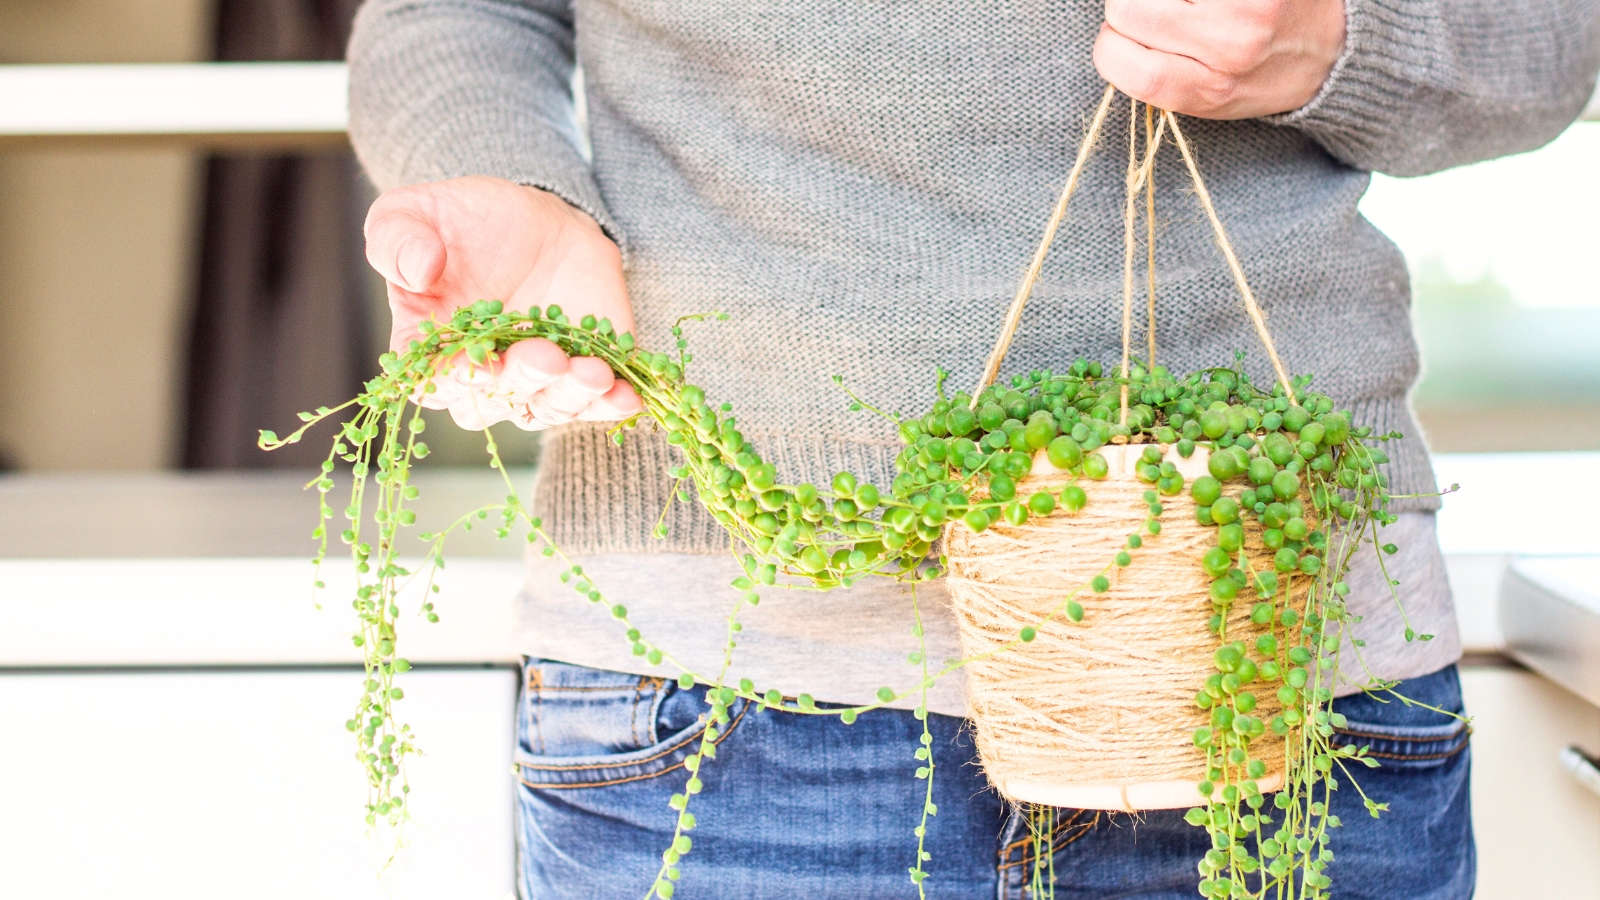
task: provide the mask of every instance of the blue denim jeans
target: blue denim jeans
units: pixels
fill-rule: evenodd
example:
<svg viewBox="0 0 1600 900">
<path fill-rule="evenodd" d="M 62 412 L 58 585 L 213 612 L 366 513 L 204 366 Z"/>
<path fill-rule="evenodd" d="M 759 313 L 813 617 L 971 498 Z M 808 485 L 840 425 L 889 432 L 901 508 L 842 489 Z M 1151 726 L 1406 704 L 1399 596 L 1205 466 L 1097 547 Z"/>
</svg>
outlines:
<svg viewBox="0 0 1600 900">
<path fill-rule="evenodd" d="M 705 790 L 694 798 L 693 851 L 682 861 L 677 900 L 717 900 L 911 898 L 917 894 L 909 879 L 925 783 L 914 778 L 921 723 L 906 711 L 877 711 L 846 727 L 836 718 L 778 713 L 736 700 L 714 758 L 700 770 Z M 685 690 L 670 681 L 530 659 L 519 705 L 519 891 L 525 900 L 637 900 L 653 883 L 676 818 L 667 801 L 688 779 L 683 762 L 698 741 L 706 705 L 703 687 Z M 1357 771 L 1364 791 L 1391 810 L 1373 820 L 1349 785 L 1336 793 L 1332 809 L 1345 823 L 1332 834 L 1334 894 L 1342 900 L 1467 900 L 1474 890 L 1475 854 L 1469 816 L 1467 728 L 1458 720 L 1423 709 L 1358 695 L 1335 703 L 1349 721 L 1338 740 L 1366 746 L 1383 767 Z M 929 821 L 929 898 L 1024 900 L 1035 862 L 1026 819 L 987 786 L 966 720 L 932 714 L 936 817 Z M 1058 899 L 1197 898 L 1197 862 L 1210 846 L 1204 830 L 1184 823 L 1181 810 L 1132 815 L 1060 809 L 1052 843 Z M 1457 671 L 1454 666 L 1406 683 L 1400 690 L 1417 701 L 1456 713 L 1462 709 Z"/>
</svg>

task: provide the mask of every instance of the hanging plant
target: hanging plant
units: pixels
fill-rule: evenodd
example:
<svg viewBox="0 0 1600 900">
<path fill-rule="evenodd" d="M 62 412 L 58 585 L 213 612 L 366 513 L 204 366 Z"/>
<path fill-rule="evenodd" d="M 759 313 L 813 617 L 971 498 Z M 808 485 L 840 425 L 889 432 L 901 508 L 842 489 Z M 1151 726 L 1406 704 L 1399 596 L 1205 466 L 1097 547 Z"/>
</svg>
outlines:
<svg viewBox="0 0 1600 900">
<path fill-rule="evenodd" d="M 651 894 L 671 899 L 695 821 L 691 806 L 734 701 L 844 721 L 909 698 L 925 722 L 927 689 L 939 678 L 965 668 L 984 766 L 1003 795 L 1029 806 L 1035 832 L 1048 835 L 1053 806 L 1132 810 L 1189 807 L 1187 821 L 1210 832 L 1212 848 L 1198 864 L 1206 897 L 1329 896 L 1329 792 L 1356 785 L 1351 768 L 1378 765 L 1361 749 L 1333 742 L 1343 720 L 1330 706 L 1335 673 L 1350 670 L 1345 573 L 1361 547 L 1384 556 L 1377 529 L 1392 521 L 1382 445 L 1400 434 L 1377 434 L 1284 370 L 1174 116 L 1146 109 L 1142 156 L 1133 116 L 1125 218 L 1124 349 L 1116 367 L 1089 360 L 992 383 L 1114 95 L 1108 88 L 976 390 L 947 395 L 942 371 L 925 414 L 906 418 L 878 410 L 837 379 L 850 409 L 884 416 L 903 443 L 892 483 L 883 489 L 840 471 L 826 484 L 790 483 L 743 438 L 732 410 L 689 382 L 686 325 L 722 316 L 688 316 L 674 324 L 675 354 L 651 352 L 592 315 L 574 322 L 557 306 L 520 313 L 484 299 L 440 322 L 423 322 L 418 340 L 381 358 L 382 373 L 344 405 L 301 414 L 302 426 L 284 438 L 262 432 L 266 450 L 295 442 L 324 419 L 341 422 L 320 477 L 319 565 L 334 533 L 349 548 L 359 581 L 353 600 L 366 667 L 365 689 L 349 722 L 369 784 L 368 823 L 399 825 L 408 815 L 405 758 L 418 751 L 412 733 L 397 717 L 398 676 L 410 668 L 396 643 L 403 591 L 425 584 L 421 613 L 435 622 L 435 579 L 448 535 L 476 524 L 523 535 L 535 551 L 564 562 L 560 579 L 617 622 L 619 637 L 650 665 L 676 668 L 681 686 L 708 685 L 708 725 L 686 767 L 691 777 L 671 802 L 677 821 Z M 487 430 L 489 464 L 505 478 L 507 496 L 423 537 L 429 548 L 419 568 L 402 562 L 401 534 L 415 525 L 411 467 L 428 454 L 419 402 L 453 365 L 489 366 L 514 343 L 532 338 L 549 339 L 570 355 L 601 358 L 639 393 L 643 410 L 610 431 L 619 444 L 637 427 L 659 428 L 682 457 L 667 473 L 680 500 L 701 503 L 728 532 L 741 567 L 720 672 L 693 671 L 634 625 L 627 610 L 566 557 L 516 492 Z M 742 612 L 768 587 L 832 589 L 870 578 L 897 579 L 912 591 L 913 634 L 923 636 L 915 585 L 946 576 L 961 632 L 964 657 L 935 664 L 922 646 L 911 656 L 921 675 L 910 685 L 878 687 L 875 704 L 820 710 L 811 698 L 726 679 Z M 1253 385 L 1241 362 L 1178 375 L 1155 363 L 1154 266 L 1150 255 L 1149 354 L 1139 361 L 1131 353 L 1135 200 L 1143 194 L 1153 244 L 1152 165 L 1167 132 L 1178 147 L 1278 379 L 1268 388 Z M 931 736 L 925 728 L 915 754 L 926 794 L 909 876 L 921 888 L 931 869 L 922 841 L 933 815 Z M 350 502 L 337 515 L 328 500 L 341 459 L 352 475 Z M 1035 894 L 1050 892 L 1049 853 L 1038 853 Z M 1374 817 L 1386 807 L 1366 797 Z"/>
</svg>

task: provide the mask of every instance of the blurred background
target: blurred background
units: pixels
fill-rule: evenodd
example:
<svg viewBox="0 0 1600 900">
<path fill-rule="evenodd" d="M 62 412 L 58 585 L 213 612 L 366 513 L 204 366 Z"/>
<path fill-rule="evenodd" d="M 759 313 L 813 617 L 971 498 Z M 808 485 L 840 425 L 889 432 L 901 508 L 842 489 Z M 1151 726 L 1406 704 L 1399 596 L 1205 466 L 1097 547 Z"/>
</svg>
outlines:
<svg viewBox="0 0 1600 900">
<path fill-rule="evenodd" d="M 1361 211 L 1402 247 L 1412 271 L 1414 323 L 1422 349 L 1424 373 L 1413 400 L 1434 452 L 1600 450 L 1600 283 L 1595 266 L 1596 210 L 1600 208 L 1600 122 L 1583 121 L 1535 152 L 1409 180 L 1375 177 Z"/>
<path fill-rule="evenodd" d="M 516 683 L 509 608 L 520 578 L 517 549 L 474 538 L 454 548 L 444 624 L 415 631 L 407 709 L 429 752 L 412 773 L 419 792 L 411 844 L 386 883 L 373 879 L 375 849 L 360 828 L 361 783 L 340 726 L 359 691 L 340 599 L 321 612 L 307 595 L 311 499 L 298 492 L 321 453 L 314 441 L 268 455 L 254 449 L 257 428 L 287 426 L 295 412 L 353 396 L 387 342 L 383 288 L 361 258 L 360 224 L 371 196 L 342 135 L 342 69 L 249 66 L 339 60 L 357 0 L 0 0 L 0 473 L 0 667 L 0 897 L 108 896 L 505 897 L 511 888 L 510 729 Z M 1592 473 L 1600 460 L 1600 284 L 1594 265 L 1600 185 L 1600 122 L 1581 122 L 1537 152 L 1418 179 L 1376 178 L 1362 208 L 1408 255 L 1425 373 L 1414 399 L 1444 482 L 1461 481 L 1440 520 L 1469 656 L 1463 671 L 1475 724 L 1475 786 L 1485 899 L 1598 895 L 1600 804 L 1555 759 L 1569 744 L 1600 752 L 1600 643 L 1551 663 L 1519 650 L 1502 617 L 1507 568 L 1516 555 L 1600 553 L 1600 530 L 1574 514 L 1600 502 Z M 252 78 L 234 106 L 284 106 L 280 121 L 240 126 L 214 101 L 186 125 L 141 124 L 114 107 L 51 126 L 47 92 L 67 64 L 217 64 Z M 496 497 L 476 436 L 433 427 L 420 525 Z M 525 486 L 538 444 L 505 428 L 501 448 Z M 90 94 L 138 83 L 143 68 L 86 71 Z M 160 69 L 203 96 L 221 68 Z"/>
<path fill-rule="evenodd" d="M 0 412 L 0 468 L 22 472 L 304 467 L 318 451 L 309 443 L 267 455 L 254 449 L 256 429 L 290 421 L 295 412 L 352 395 L 388 338 L 382 287 L 362 260 L 359 227 L 371 194 L 340 134 L 154 140 L 107 137 L 0 137 Z M 1600 284 L 1593 275 L 1593 212 L 1600 197 L 1600 172 L 1586 163 L 1600 154 L 1600 123 L 1580 123 L 1541 151 L 1415 180 L 1376 178 L 1362 210 L 1403 247 L 1413 268 L 1416 322 L 1426 370 L 1414 400 L 1432 447 L 1437 451 L 1600 450 Z M 61 63 L 338 60 L 357 0 L 6 0 L 0 4 L 0 63 Z M 435 465 L 476 461 L 477 445 L 464 442 L 434 460 Z M 531 463 L 535 443 L 506 431 L 518 460 Z"/>
<path fill-rule="evenodd" d="M 293 468 L 314 465 L 321 453 L 309 442 L 266 455 L 255 448 L 257 429 L 292 423 L 295 412 L 352 397 L 387 344 L 388 317 L 382 286 L 363 259 L 360 226 L 373 195 L 340 132 L 285 134 L 0 136 L 0 385 L 0 469 L 25 472 Z M 357 0 L 6 0 L 0 3 L 0 64 L 241 62 L 340 60 Z M 477 461 L 482 445 L 441 427 L 432 466 Z M 512 462 L 531 462 L 536 442 L 509 428 L 500 438 Z"/>
</svg>

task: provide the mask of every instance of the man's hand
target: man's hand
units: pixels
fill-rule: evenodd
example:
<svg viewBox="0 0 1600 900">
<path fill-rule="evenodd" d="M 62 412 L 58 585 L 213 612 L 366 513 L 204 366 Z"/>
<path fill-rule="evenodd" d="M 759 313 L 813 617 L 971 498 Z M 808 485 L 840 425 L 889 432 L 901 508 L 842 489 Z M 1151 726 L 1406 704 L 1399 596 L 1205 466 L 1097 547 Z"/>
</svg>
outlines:
<svg viewBox="0 0 1600 900">
<path fill-rule="evenodd" d="M 608 318 L 620 333 L 634 328 L 617 247 L 590 217 L 547 192 L 494 178 L 470 177 L 391 190 L 380 196 L 370 209 L 365 226 L 367 260 L 386 279 L 393 318 L 391 348 L 401 350 L 419 336 L 418 325 L 425 320 L 448 321 L 455 309 L 482 299 L 501 300 L 507 309 L 522 310 L 557 303 L 573 321 L 586 314 Z M 463 358 L 435 380 L 437 391 L 424 397 L 423 406 L 448 409 L 458 425 L 475 431 L 507 419 L 530 431 L 575 420 L 623 419 L 640 409 L 639 396 L 602 361 L 591 357 L 570 358 L 551 341 L 529 338 L 515 344 L 490 365 L 474 367 Z"/>
<path fill-rule="evenodd" d="M 1342 52 L 1345 38 L 1344 0 L 1106 0 L 1106 19 L 1094 48 L 1094 63 L 1104 78 L 1128 96 L 1176 112 L 1211 119 L 1243 119 L 1287 112 L 1300 108 L 1316 96 Z"/>
</svg>

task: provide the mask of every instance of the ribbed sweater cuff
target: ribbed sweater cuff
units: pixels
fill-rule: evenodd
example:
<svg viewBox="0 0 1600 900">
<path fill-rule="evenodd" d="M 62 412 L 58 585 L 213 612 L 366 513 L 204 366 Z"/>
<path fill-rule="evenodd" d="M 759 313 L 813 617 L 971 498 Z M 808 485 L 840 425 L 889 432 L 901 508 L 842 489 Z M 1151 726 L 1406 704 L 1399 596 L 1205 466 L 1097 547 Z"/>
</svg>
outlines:
<svg viewBox="0 0 1600 900">
<path fill-rule="evenodd" d="M 465 99 L 430 125 L 403 162 L 401 177 L 408 184 L 475 175 L 489 175 L 550 192 L 594 218 L 611 239 L 621 245 L 621 233 L 604 204 L 587 163 L 554 127 L 525 112 L 490 106 L 481 100 Z"/>
<path fill-rule="evenodd" d="M 1439 20 L 1431 5 L 1410 0 L 1346 0 L 1346 47 L 1316 97 L 1298 110 L 1264 118 L 1267 123 L 1296 128 L 1312 135 L 1336 158 L 1365 169 L 1364 162 L 1383 158 L 1393 135 L 1414 121 L 1419 90 L 1427 71 L 1437 68 Z"/>
</svg>

